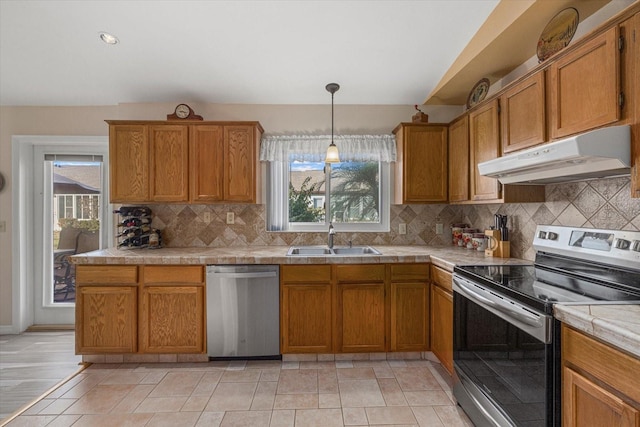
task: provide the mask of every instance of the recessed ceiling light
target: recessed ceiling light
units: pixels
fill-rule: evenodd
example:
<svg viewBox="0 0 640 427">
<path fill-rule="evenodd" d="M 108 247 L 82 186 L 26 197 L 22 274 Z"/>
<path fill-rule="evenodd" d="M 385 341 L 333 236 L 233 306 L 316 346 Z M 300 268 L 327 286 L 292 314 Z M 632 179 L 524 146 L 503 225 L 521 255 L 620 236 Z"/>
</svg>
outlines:
<svg viewBox="0 0 640 427">
<path fill-rule="evenodd" d="M 109 33 L 105 32 L 100 32 L 99 35 L 100 39 L 107 44 L 112 45 L 116 45 L 119 41 L 117 37 Z"/>
</svg>

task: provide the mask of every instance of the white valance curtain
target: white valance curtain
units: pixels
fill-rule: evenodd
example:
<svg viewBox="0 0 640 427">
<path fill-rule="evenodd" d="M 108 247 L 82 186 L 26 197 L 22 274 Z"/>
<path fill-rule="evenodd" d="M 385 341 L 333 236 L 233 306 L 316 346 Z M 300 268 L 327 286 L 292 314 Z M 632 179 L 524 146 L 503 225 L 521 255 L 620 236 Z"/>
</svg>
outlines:
<svg viewBox="0 0 640 427">
<path fill-rule="evenodd" d="M 326 155 L 327 148 L 331 142 L 331 135 L 290 135 L 278 136 L 266 135 L 261 138 L 260 160 L 272 162 L 276 161 L 285 162 L 295 161 L 324 162 Z M 394 135 L 340 135 L 332 137 L 338 148 L 341 162 L 352 161 L 369 161 L 392 162 L 396 161 L 396 144 Z"/>
</svg>

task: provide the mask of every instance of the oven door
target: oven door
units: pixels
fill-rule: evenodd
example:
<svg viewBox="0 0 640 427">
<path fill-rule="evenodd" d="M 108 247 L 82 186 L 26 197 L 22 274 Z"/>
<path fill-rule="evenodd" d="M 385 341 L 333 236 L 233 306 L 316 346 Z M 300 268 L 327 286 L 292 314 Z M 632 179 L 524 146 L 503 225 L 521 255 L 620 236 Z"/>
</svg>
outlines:
<svg viewBox="0 0 640 427">
<path fill-rule="evenodd" d="M 529 308 L 493 290 L 455 274 L 453 281 L 454 299 L 454 395 L 457 401 L 476 425 L 515 426 L 554 426 L 554 359 L 552 330 L 553 317 Z"/>
</svg>

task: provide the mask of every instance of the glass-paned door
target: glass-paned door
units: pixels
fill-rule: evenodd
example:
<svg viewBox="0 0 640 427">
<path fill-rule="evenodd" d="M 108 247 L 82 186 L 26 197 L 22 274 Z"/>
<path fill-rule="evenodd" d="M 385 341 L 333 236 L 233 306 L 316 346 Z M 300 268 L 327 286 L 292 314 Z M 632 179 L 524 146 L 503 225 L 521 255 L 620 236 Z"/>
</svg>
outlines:
<svg viewBox="0 0 640 427">
<path fill-rule="evenodd" d="M 104 185 L 106 174 L 102 153 L 70 146 L 71 152 L 58 147 L 36 147 L 34 154 L 34 205 L 35 231 L 34 242 L 38 250 L 34 251 L 35 259 L 41 259 L 42 263 L 36 263 L 34 290 L 35 301 L 34 324 L 67 324 L 74 323 L 74 309 L 76 296 L 75 283 L 75 265 L 69 261 L 73 255 L 100 249 L 107 209 L 104 193 Z"/>
<path fill-rule="evenodd" d="M 44 181 L 49 181 L 52 188 L 51 207 L 52 220 L 51 229 L 51 251 L 53 255 L 52 276 L 52 296 L 51 303 L 55 304 L 75 302 L 75 266 L 69 262 L 69 256 L 99 249 L 100 245 L 100 207 L 102 203 L 102 162 L 91 159 L 83 161 L 46 160 L 51 165 L 46 165 L 47 177 Z"/>
</svg>

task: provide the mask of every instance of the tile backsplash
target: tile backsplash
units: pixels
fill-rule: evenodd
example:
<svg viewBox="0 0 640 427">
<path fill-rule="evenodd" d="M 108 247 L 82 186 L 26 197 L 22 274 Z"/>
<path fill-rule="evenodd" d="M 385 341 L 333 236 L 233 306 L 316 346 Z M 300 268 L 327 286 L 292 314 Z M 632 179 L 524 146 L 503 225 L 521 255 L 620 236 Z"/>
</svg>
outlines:
<svg viewBox="0 0 640 427">
<path fill-rule="evenodd" d="M 534 260 L 535 254 L 532 245 L 535 229 L 538 224 L 610 229 L 640 230 L 640 199 L 631 199 L 630 178 L 611 178 L 550 185 L 545 186 L 545 203 L 469 205 L 463 206 L 463 221 L 479 228 L 485 228 L 493 224 L 493 215 L 497 213 L 509 215 L 508 226 L 510 230 L 511 250 L 512 257 Z"/>
<path fill-rule="evenodd" d="M 353 244 L 388 245 L 422 245 L 441 246 L 450 244 L 450 223 L 465 222 L 476 228 L 484 229 L 493 224 L 493 214 L 508 214 L 512 257 L 533 260 L 535 255 L 531 245 L 536 225 L 547 224 L 601 228 L 640 230 L 640 199 L 630 199 L 630 178 L 612 178 L 552 185 L 546 185 L 546 203 L 464 205 L 392 205 L 391 210 L 391 231 L 386 233 L 337 233 L 335 240 L 336 245 L 345 245 L 351 240 Z M 265 224 L 266 213 L 264 205 L 219 204 L 211 205 L 172 205 L 154 205 L 154 226 L 162 230 L 164 244 L 168 247 L 208 247 L 311 244 L 322 245 L 327 241 L 327 233 L 267 232 Z M 226 212 L 235 212 L 235 224 L 226 224 Z M 407 223 L 407 233 L 402 235 L 397 232 L 400 223 Z M 436 223 L 444 223 L 444 234 L 436 234 Z"/>
</svg>

